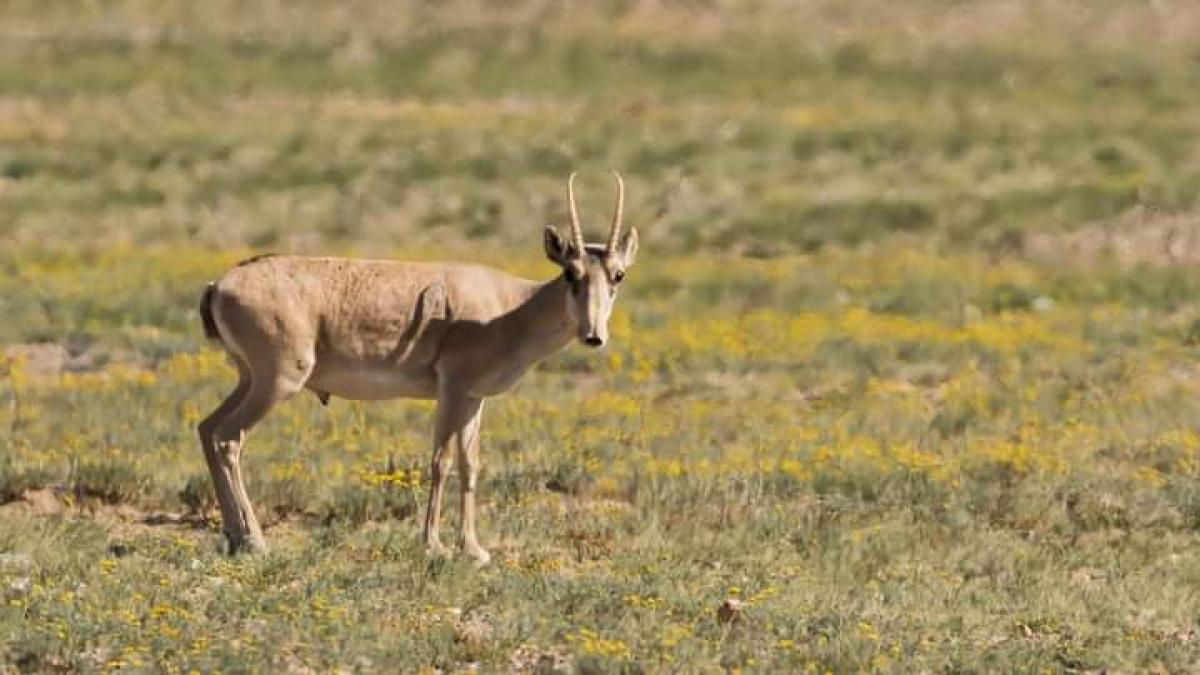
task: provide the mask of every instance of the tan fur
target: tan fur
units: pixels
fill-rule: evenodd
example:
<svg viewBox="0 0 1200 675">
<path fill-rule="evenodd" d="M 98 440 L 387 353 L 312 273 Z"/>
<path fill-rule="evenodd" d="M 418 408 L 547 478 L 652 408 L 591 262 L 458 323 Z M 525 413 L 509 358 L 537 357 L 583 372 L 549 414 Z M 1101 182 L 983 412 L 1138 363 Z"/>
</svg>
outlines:
<svg viewBox="0 0 1200 675">
<path fill-rule="evenodd" d="M 236 266 L 207 288 L 200 308 L 207 332 L 221 341 L 239 373 L 238 386 L 199 427 L 199 434 L 214 481 L 231 550 L 264 550 L 265 542 L 246 493 L 238 459 L 246 433 L 276 405 L 306 387 L 326 401 L 330 395 L 357 400 L 414 398 L 437 399 L 430 495 L 425 524 L 425 544 L 431 551 L 444 552 L 438 536 L 441 495 L 452 463 L 457 458 L 462 476 L 462 547 L 481 564 L 490 558 L 476 539 L 474 495 L 478 469 L 479 431 L 484 398 L 509 391 L 531 366 L 565 347 L 574 338 L 596 347 L 607 341 L 607 324 L 619 280 L 636 255 L 637 235 L 634 228 L 618 243 L 622 186 L 618 175 L 618 206 L 607 246 L 583 245 L 569 181 L 571 243 L 547 227 L 545 234 L 546 253 L 565 273 L 549 282 L 533 282 L 485 266 L 263 255 Z"/>
</svg>

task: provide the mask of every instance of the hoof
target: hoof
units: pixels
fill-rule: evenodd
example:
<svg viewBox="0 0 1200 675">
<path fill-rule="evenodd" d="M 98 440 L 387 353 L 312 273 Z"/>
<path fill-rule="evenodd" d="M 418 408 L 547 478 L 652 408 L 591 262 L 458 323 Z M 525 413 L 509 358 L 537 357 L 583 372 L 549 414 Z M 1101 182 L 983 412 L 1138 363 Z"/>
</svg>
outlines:
<svg viewBox="0 0 1200 675">
<path fill-rule="evenodd" d="M 452 556 L 452 553 L 449 549 L 436 540 L 431 542 L 426 542 L 425 546 L 426 556 L 432 558 L 448 558 Z"/>
<path fill-rule="evenodd" d="M 483 567 L 488 565 L 491 560 L 491 555 L 481 547 L 465 548 L 464 553 L 473 560 L 475 567 Z"/>
<path fill-rule="evenodd" d="M 243 555 L 247 555 L 252 556 L 264 554 L 269 550 L 264 540 L 260 538 L 235 536 L 231 536 L 227 532 L 226 537 L 227 552 L 230 556 Z"/>
</svg>

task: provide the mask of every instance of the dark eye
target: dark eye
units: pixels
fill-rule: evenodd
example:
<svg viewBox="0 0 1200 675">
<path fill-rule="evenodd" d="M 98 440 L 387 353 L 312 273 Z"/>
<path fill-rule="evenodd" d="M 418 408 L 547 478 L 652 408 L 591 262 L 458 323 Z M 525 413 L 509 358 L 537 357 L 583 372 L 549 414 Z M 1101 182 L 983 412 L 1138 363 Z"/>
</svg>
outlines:
<svg viewBox="0 0 1200 675">
<path fill-rule="evenodd" d="M 624 279 L 625 275 L 624 271 L 619 270 L 613 273 L 613 279 L 614 283 L 620 283 Z"/>
</svg>

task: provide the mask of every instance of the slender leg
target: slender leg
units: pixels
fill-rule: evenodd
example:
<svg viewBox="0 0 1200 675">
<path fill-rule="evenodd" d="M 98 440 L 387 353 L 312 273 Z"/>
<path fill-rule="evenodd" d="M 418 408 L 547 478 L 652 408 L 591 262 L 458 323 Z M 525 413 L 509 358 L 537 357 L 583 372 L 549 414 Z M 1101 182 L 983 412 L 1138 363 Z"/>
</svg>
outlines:
<svg viewBox="0 0 1200 675">
<path fill-rule="evenodd" d="M 455 454 L 459 454 L 457 449 L 472 421 L 477 418 L 482 400 L 442 394 L 439 398 L 435 422 L 433 455 L 431 465 L 431 485 L 424 530 L 424 539 L 427 550 L 434 554 L 444 554 L 448 551 L 440 541 L 439 536 L 441 501 Z"/>
<path fill-rule="evenodd" d="M 482 416 L 482 400 L 474 399 L 476 402 L 474 414 L 463 426 L 456 439 L 457 460 L 459 464 L 460 486 L 460 501 L 462 544 L 463 551 L 476 560 L 478 565 L 486 565 L 490 560 L 490 555 L 478 542 L 476 532 L 476 521 L 475 496 L 479 464 L 480 431 Z"/>
<path fill-rule="evenodd" d="M 427 552 L 433 555 L 442 556 L 449 555 L 449 551 L 441 542 L 439 536 L 442 497 L 447 479 L 452 465 L 453 457 L 449 452 L 446 445 L 435 441 L 431 465 L 430 491 L 427 506 L 423 537 Z"/>
<path fill-rule="evenodd" d="M 209 416 L 199 423 L 197 429 L 207 464 L 212 478 L 217 499 L 221 510 L 223 522 L 227 539 L 232 541 L 233 537 L 229 527 L 236 521 L 237 505 L 229 474 L 220 459 L 216 446 L 214 435 L 216 429 L 232 411 L 240 405 L 250 387 L 251 379 L 249 371 L 240 361 L 237 365 L 239 373 L 239 380 L 235 388 L 218 407 Z"/>
<path fill-rule="evenodd" d="M 232 494 L 233 506 L 227 513 L 222 502 L 224 526 L 232 554 L 244 550 L 250 552 L 261 552 L 266 550 L 265 540 L 248 496 L 240 465 L 240 454 L 246 435 L 252 427 L 262 420 L 271 409 L 291 396 L 302 387 L 303 378 L 299 384 L 277 377 L 261 377 L 255 374 L 246 393 L 236 408 L 217 424 L 213 434 L 213 439 L 218 463 L 228 479 L 228 486 Z"/>
</svg>

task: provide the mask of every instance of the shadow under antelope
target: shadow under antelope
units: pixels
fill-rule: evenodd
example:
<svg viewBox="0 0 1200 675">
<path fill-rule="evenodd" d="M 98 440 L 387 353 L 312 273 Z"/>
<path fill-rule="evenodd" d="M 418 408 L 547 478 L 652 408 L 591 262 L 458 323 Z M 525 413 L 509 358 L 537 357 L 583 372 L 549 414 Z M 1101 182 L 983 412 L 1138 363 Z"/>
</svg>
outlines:
<svg viewBox="0 0 1200 675">
<path fill-rule="evenodd" d="M 238 264 L 207 287 L 199 309 L 207 336 L 221 343 L 240 376 L 234 390 L 197 428 L 213 479 L 230 551 L 262 551 L 267 547 L 246 491 L 239 460 L 247 433 L 276 406 L 306 387 L 326 402 L 331 395 L 353 400 L 436 399 L 430 493 L 424 524 L 424 544 L 431 553 L 448 553 L 439 538 L 440 503 L 449 472 L 457 459 L 461 481 L 462 550 L 482 565 L 491 558 L 478 541 L 474 521 L 481 415 L 485 398 L 509 391 L 530 367 L 575 341 L 598 348 L 608 340 L 608 322 L 619 285 L 635 258 L 639 242 L 635 227 L 620 237 L 625 185 L 615 171 L 616 205 L 606 244 L 585 244 L 574 197 L 574 173 L 568 179 L 569 240 L 548 225 L 544 232 L 544 252 L 563 272 L 547 283 L 526 280 L 483 265 L 264 255 Z"/>
</svg>

